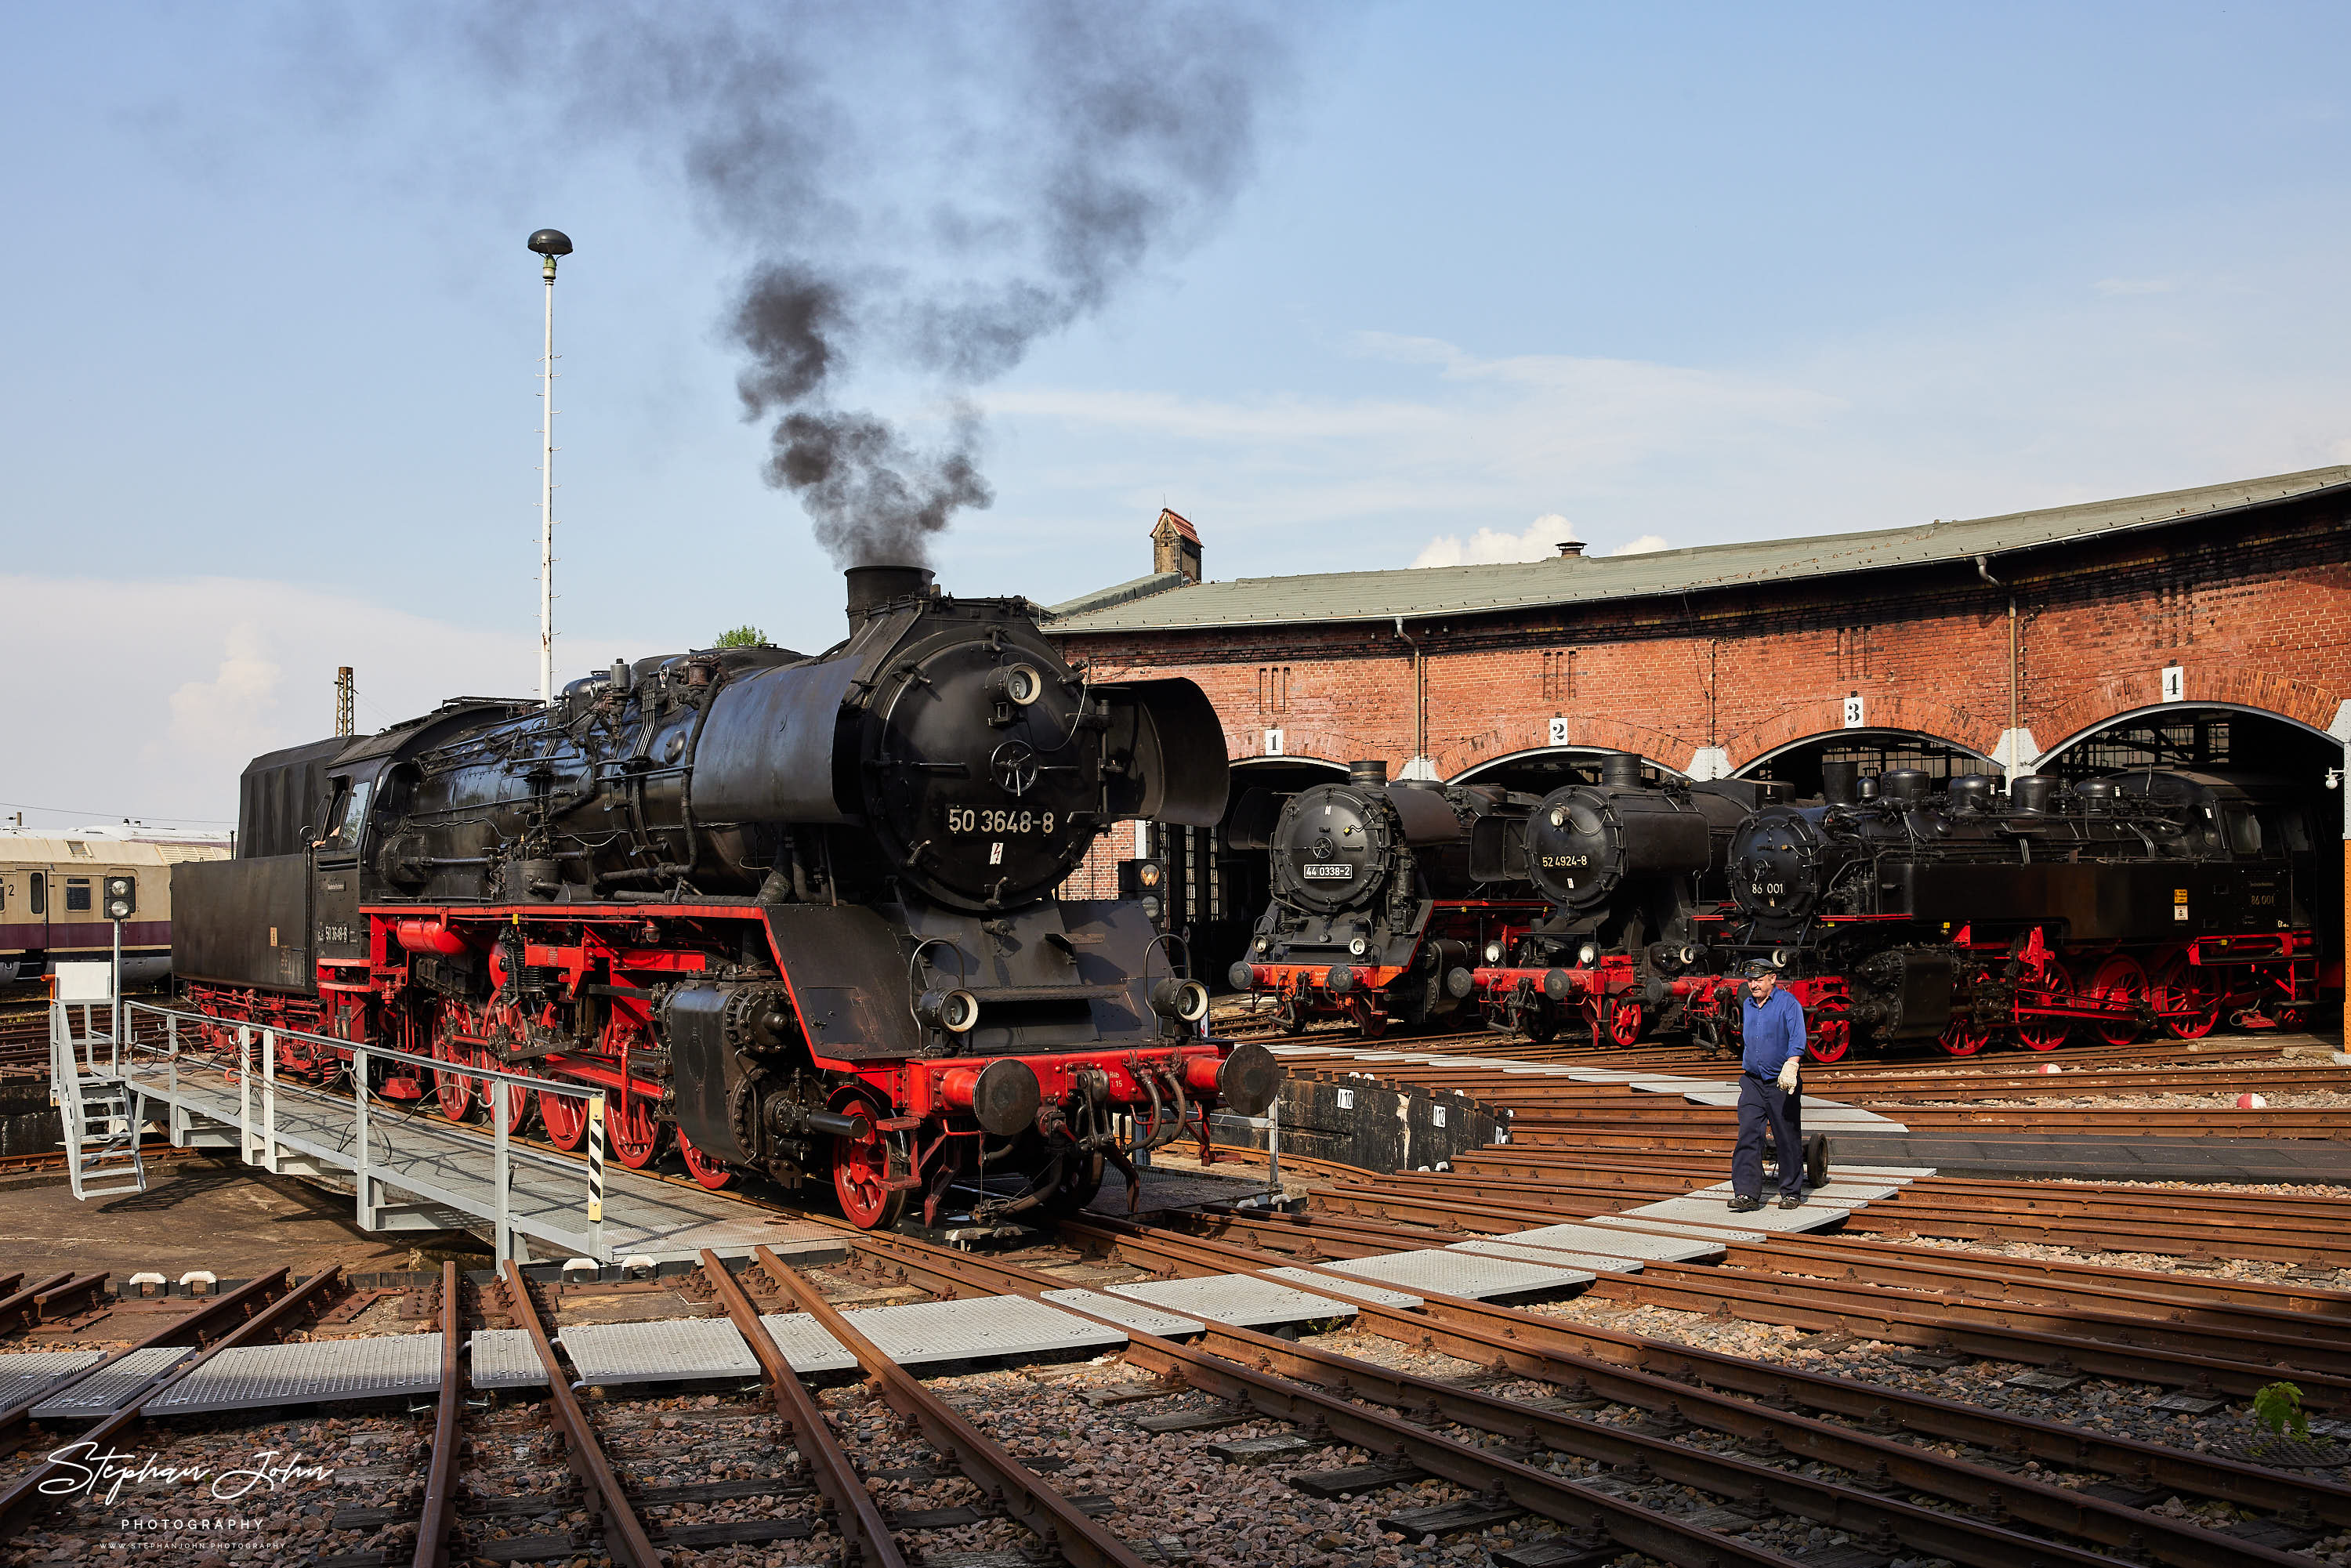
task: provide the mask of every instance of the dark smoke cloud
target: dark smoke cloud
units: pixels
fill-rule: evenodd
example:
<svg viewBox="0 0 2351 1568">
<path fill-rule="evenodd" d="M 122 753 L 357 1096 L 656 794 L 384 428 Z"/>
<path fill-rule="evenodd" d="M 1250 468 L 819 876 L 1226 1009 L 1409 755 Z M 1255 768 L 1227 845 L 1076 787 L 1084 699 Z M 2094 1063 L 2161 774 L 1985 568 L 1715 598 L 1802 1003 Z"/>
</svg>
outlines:
<svg viewBox="0 0 2351 1568">
<path fill-rule="evenodd" d="M 1295 41 L 1314 20 L 1311 11 L 1204 0 L 1081 4 L 1074 0 L 998 0 L 998 4 L 584 7 L 528 4 L 461 14 L 475 51 L 507 86 L 555 98 L 574 127 L 624 136 L 689 180 L 711 224 L 753 257 L 729 324 L 749 361 L 737 383 L 747 416 L 771 422 L 768 482 L 796 495 L 841 565 L 918 560 L 958 511 L 988 507 L 993 494 L 978 470 L 982 422 L 967 393 L 1018 366 L 1038 340 L 1099 310 L 1152 261 L 1201 239 L 1249 173 L 1260 120 L 1290 75 Z M 859 378 L 929 377 L 949 410 L 935 443 L 911 441 L 890 418 L 847 405 Z"/>
</svg>

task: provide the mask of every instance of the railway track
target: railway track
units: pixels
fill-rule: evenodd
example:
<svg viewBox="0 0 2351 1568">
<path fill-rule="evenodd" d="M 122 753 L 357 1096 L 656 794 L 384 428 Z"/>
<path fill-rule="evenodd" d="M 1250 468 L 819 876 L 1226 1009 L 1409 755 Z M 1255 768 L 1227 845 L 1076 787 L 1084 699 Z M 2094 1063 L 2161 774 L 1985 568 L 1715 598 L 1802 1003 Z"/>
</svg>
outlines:
<svg viewBox="0 0 2351 1568">
<path fill-rule="evenodd" d="M 1524 1227 L 1527 1209 L 1557 1219 L 1551 1181 L 1537 1178 L 1517 1206 L 1468 1197 L 1376 1215 L 1350 1207 L 1382 1196 L 1318 1188 L 1299 1215 L 1188 1208 L 1140 1223 L 1092 1216 L 1003 1259 L 841 1227 L 852 1268 L 819 1280 L 760 1250 L 739 1273 L 707 1253 L 684 1286 L 731 1322 L 758 1360 L 758 1387 L 702 1397 L 690 1423 L 621 1389 L 582 1399 L 554 1330 L 555 1291 L 507 1272 L 473 1300 L 451 1264 L 437 1288 L 444 1367 L 414 1500 L 335 1512 L 339 1564 L 517 1560 L 585 1550 L 624 1563 L 726 1561 L 733 1549 L 792 1541 L 796 1558 L 954 1563 L 934 1538 L 943 1517 L 1007 1531 L 1082 1568 L 1130 1567 L 1217 1549 L 1203 1526 L 1178 1531 L 1057 1483 L 1061 1456 L 1019 1453 L 987 1430 L 1034 1392 L 985 1409 L 956 1405 L 867 1340 L 836 1305 L 879 1282 L 946 1300 L 1064 1292 L 1075 1278 L 1207 1277 L 1285 1261 L 1328 1283 L 1354 1326 L 1291 1339 L 1213 1322 L 1182 1341 L 1130 1330 L 1122 1364 L 1075 1379 L 1153 1378 L 1089 1390 L 1188 1454 L 1243 1421 L 1280 1455 L 1294 1492 L 1362 1495 L 1382 1539 L 1506 1531 L 1511 1568 L 1602 1562 L 1627 1549 L 1674 1564 L 1780 1563 L 1824 1529 L 1841 1565 L 1921 1555 L 1987 1568 L 2139 1561 L 2192 1567 L 2307 1562 L 2291 1550 L 2351 1525 L 2351 1489 L 2337 1472 L 2306 1473 L 1570 1318 L 1560 1305 L 1508 1306 L 1426 1292 L 1412 1308 L 1362 1301 L 1319 1264 Z M 2314 1406 L 2351 1406 L 2351 1295 L 2308 1285 L 2211 1281 L 1834 1238 L 1791 1236 L 1732 1244 L 1719 1265 L 1603 1272 L 1572 1307 L 1744 1315 L 1926 1349 L 1934 1361 L 1991 1360 L 2237 1398 L 2289 1375 Z M 548 1398 L 469 1409 L 455 1345 L 482 1322 L 525 1329 L 548 1379 Z M 259 1281 L 162 1333 L 203 1335 L 248 1312 L 235 1343 L 281 1335 L 334 1295 L 334 1270 L 308 1281 Z M 789 1307 L 852 1352 L 862 1383 L 821 1388 L 796 1375 L 760 1317 Z M 963 1485 L 960 1508 L 892 1511 L 879 1500 L 906 1477 Z M 39 1521 L 38 1466 L 0 1495 L 0 1528 L 21 1532 Z M 2246 1513 L 2228 1531 L 2154 1508 L 2167 1500 Z M 720 1480 L 664 1479 L 680 1450 L 728 1472 Z M 1226 1463 L 1217 1484 L 1262 1499 L 1264 1472 Z M 714 1504 L 741 1508 L 734 1520 L 695 1521 Z M 1379 1501 L 1416 1485 L 1416 1509 Z"/>
</svg>

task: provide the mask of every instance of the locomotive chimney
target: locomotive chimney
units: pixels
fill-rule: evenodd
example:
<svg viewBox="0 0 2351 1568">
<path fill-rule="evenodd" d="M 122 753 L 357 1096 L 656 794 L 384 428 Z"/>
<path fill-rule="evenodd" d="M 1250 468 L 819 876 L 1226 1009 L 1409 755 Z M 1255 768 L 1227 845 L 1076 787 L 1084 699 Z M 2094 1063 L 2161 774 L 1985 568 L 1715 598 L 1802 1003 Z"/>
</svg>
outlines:
<svg viewBox="0 0 2351 1568">
<path fill-rule="evenodd" d="M 1349 779 L 1353 783 L 1375 787 L 1385 785 L 1387 779 L 1387 765 L 1384 759 L 1358 759 L 1349 764 Z"/>
<path fill-rule="evenodd" d="M 1641 758 L 1636 754 L 1625 751 L 1617 751 L 1604 754 L 1600 764 L 1601 782 L 1605 788 L 1636 789 L 1641 786 Z"/>
<path fill-rule="evenodd" d="M 1858 780 L 1858 764 L 1854 762 L 1823 762 L 1823 799 L 1830 805 L 1849 806 L 1855 803 Z"/>
<path fill-rule="evenodd" d="M 848 568 L 844 574 L 846 580 L 846 614 L 853 632 L 878 606 L 893 600 L 922 593 L 930 586 L 935 575 L 927 569 L 909 566 L 872 565 Z"/>
</svg>

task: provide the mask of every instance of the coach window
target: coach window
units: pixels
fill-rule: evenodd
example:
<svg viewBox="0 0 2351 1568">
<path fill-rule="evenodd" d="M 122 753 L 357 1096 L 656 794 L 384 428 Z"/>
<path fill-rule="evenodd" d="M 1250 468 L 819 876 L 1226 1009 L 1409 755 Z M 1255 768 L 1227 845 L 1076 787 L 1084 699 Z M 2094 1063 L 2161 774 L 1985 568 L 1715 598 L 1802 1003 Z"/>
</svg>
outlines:
<svg viewBox="0 0 2351 1568">
<path fill-rule="evenodd" d="M 28 913 L 35 915 L 47 915 L 47 873 L 36 872 L 29 873 Z"/>
<path fill-rule="evenodd" d="M 91 881 L 87 878 L 68 878 L 66 885 L 66 913 L 87 913 L 92 910 Z"/>
</svg>

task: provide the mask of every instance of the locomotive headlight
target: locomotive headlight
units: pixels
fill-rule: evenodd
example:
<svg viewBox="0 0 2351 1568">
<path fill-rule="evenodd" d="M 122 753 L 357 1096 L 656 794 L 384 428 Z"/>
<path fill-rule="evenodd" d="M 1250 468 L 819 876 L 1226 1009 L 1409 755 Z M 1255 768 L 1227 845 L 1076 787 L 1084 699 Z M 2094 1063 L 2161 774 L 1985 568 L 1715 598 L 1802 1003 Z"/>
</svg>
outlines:
<svg viewBox="0 0 2351 1568">
<path fill-rule="evenodd" d="M 1270 938 L 1259 936 L 1255 940 L 1254 948 L 1256 952 L 1261 955 L 1269 952 L 1271 945 Z"/>
<path fill-rule="evenodd" d="M 1502 961 L 1504 949 L 1501 942 L 1489 942 L 1484 950 L 1484 959 L 1489 966 L 1499 966 Z"/>
<path fill-rule="evenodd" d="M 1025 664 L 1010 664 L 998 669 L 989 676 L 986 686 L 991 698 L 1023 706 L 1032 704 L 1043 692 L 1043 679 L 1036 669 Z"/>
<path fill-rule="evenodd" d="M 1771 956 L 1771 962 L 1773 967 L 1779 969 L 1785 969 L 1788 966 L 1791 956 L 1788 949 L 1782 947 L 1773 950 Z"/>
<path fill-rule="evenodd" d="M 1154 1010 L 1164 1016 L 1189 1023 L 1197 1023 L 1208 1016 L 1209 994 L 1206 987 L 1196 980 L 1163 979 L 1153 988 L 1151 1000 Z"/>
<path fill-rule="evenodd" d="M 1157 862 L 1144 862 L 1137 869 L 1137 875 L 1141 885 L 1146 888 L 1155 888 L 1159 885 L 1164 874 L 1162 866 Z"/>
<path fill-rule="evenodd" d="M 1679 964 L 1687 968 L 1697 961 L 1698 955 L 1697 947 L 1693 945 L 1685 945 L 1678 950 L 1677 956 Z"/>
<path fill-rule="evenodd" d="M 1368 951 L 1370 946 L 1366 938 L 1360 935 L 1352 938 L 1348 945 L 1348 950 L 1353 956 L 1363 957 Z"/>
<path fill-rule="evenodd" d="M 956 1034 L 967 1033 L 977 1024 L 980 1009 L 977 998 L 967 991 L 959 988 L 926 990 L 917 1000 L 914 1010 L 918 1019 L 927 1026 L 938 1028 Z"/>
<path fill-rule="evenodd" d="M 1581 967 L 1589 967 L 1595 960 L 1598 956 L 1598 950 L 1595 945 L 1586 942 L 1580 946 L 1577 953 L 1578 962 Z"/>
</svg>

